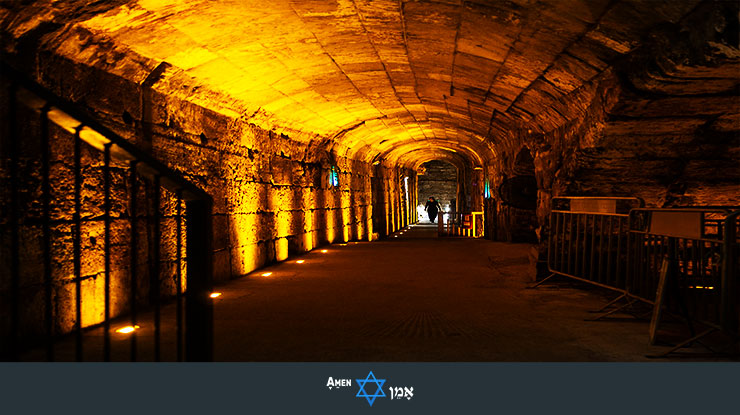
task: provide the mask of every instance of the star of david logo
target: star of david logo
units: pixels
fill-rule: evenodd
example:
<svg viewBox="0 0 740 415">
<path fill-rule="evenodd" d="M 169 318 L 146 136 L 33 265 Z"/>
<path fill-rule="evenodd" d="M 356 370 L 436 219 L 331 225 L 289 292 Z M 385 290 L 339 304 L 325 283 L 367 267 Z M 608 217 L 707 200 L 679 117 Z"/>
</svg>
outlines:
<svg viewBox="0 0 740 415">
<path fill-rule="evenodd" d="M 356 397 L 364 397 L 370 405 L 371 407 L 377 397 L 384 397 L 386 396 L 382 388 L 387 379 L 376 379 L 376 378 L 371 370 L 365 379 L 356 379 L 359 386 L 359 390 Z M 366 384 L 375 384 L 377 390 L 372 394 L 368 394 L 365 390 Z"/>
</svg>

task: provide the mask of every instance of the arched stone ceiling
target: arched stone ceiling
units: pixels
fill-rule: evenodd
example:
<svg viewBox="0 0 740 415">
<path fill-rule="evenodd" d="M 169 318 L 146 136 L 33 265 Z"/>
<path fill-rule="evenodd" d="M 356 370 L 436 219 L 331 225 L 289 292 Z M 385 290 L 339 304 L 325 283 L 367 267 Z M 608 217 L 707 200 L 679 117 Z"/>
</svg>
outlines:
<svg viewBox="0 0 740 415">
<path fill-rule="evenodd" d="M 262 126 L 277 126 L 335 140 L 348 156 L 370 161 L 379 157 L 416 166 L 433 156 L 447 159 L 461 155 L 478 164 L 494 156 L 498 130 L 490 128 L 498 120 L 528 122 L 608 68 L 614 58 L 632 51 L 649 28 L 662 21 L 677 21 L 694 7 L 698 1 L 556 0 L 464 1 L 334 0 L 297 1 L 282 0 L 131 0 L 78 24 L 147 58 L 168 62 L 213 89 L 230 95 L 243 104 L 251 121 Z"/>
</svg>

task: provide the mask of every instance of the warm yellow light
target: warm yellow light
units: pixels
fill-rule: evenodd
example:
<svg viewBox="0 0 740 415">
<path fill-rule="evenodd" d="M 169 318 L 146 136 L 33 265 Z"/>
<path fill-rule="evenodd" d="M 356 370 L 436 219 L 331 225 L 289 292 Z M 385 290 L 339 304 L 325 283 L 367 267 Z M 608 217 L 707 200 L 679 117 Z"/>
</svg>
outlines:
<svg viewBox="0 0 740 415">
<path fill-rule="evenodd" d="M 272 272 L 266 272 L 262 274 L 261 275 L 261 276 L 266 277 L 271 276 L 272 274 Z"/>
<path fill-rule="evenodd" d="M 327 253 L 329 251 L 327 249 L 323 249 L 319 252 L 323 253 Z"/>
<path fill-rule="evenodd" d="M 687 288 L 694 289 L 703 289 L 712 290 L 715 288 L 712 286 L 690 286 Z"/>
<path fill-rule="evenodd" d="M 302 264 L 306 261 L 304 260 L 297 260 L 296 263 L 298 264 Z"/>
<path fill-rule="evenodd" d="M 117 330 L 115 331 L 118 333 L 127 334 L 131 333 L 140 328 L 140 326 L 136 325 L 134 326 L 127 326 L 120 328 Z"/>
<path fill-rule="evenodd" d="M 219 292 L 215 292 L 210 294 L 210 298 L 217 298 L 221 296 L 223 294 Z"/>
</svg>

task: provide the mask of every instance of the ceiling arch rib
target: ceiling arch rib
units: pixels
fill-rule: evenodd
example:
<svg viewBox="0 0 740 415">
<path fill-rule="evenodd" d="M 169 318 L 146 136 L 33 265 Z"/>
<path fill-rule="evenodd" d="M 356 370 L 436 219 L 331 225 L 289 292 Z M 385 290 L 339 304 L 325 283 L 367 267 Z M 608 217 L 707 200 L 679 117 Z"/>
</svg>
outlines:
<svg viewBox="0 0 740 415">
<path fill-rule="evenodd" d="M 363 125 L 342 136 L 340 142 L 342 147 L 346 148 L 348 157 L 366 161 L 370 161 L 379 155 L 385 159 L 394 158 L 394 151 L 403 146 L 410 146 L 416 148 L 433 147 L 448 148 L 469 155 L 469 160 L 482 164 L 483 161 L 491 158 L 496 154 L 490 142 L 474 139 L 455 130 L 453 134 L 446 134 L 439 138 L 429 138 L 419 132 L 410 132 L 401 125 L 391 126 L 385 126 L 383 130 L 376 131 L 369 126 Z"/>
<path fill-rule="evenodd" d="M 418 152 L 423 150 L 428 153 L 451 154 L 457 154 L 466 159 L 469 164 L 482 165 L 484 159 L 475 150 L 468 147 L 461 147 L 458 142 L 453 142 L 440 139 L 431 139 L 433 140 L 394 143 L 391 148 L 379 154 L 375 159 L 380 159 L 390 163 L 396 163 L 407 167 L 416 164 L 416 160 L 413 155 L 422 154 Z"/>
<path fill-rule="evenodd" d="M 457 154 L 453 153 L 439 152 L 427 152 L 419 149 L 418 154 L 414 155 L 416 161 L 409 167 L 417 172 L 422 165 L 430 161 L 443 161 L 453 165 L 459 171 L 463 171 L 468 164 L 468 160 L 466 160 Z"/>
</svg>

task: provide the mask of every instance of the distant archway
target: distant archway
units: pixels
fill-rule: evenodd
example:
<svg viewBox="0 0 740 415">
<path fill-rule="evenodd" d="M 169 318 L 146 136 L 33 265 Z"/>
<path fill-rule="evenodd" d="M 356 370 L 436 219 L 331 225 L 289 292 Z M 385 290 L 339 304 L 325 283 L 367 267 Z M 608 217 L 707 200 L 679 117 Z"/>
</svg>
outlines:
<svg viewBox="0 0 740 415">
<path fill-rule="evenodd" d="M 430 197 L 434 197 L 439 203 L 443 212 L 452 211 L 456 210 L 456 200 L 458 188 L 458 172 L 455 166 L 447 162 L 439 160 L 435 160 L 424 163 L 420 168 L 418 174 L 418 200 L 417 211 L 419 223 L 430 223 L 429 217 L 423 208 Z"/>
<path fill-rule="evenodd" d="M 507 228 L 507 239 L 513 242 L 520 242 L 537 243 L 536 231 L 538 224 L 536 212 L 537 204 L 537 184 L 535 176 L 534 158 L 528 148 L 524 147 L 517 155 L 513 168 L 513 176 L 503 181 L 499 189 L 499 194 L 505 209 Z"/>
</svg>

